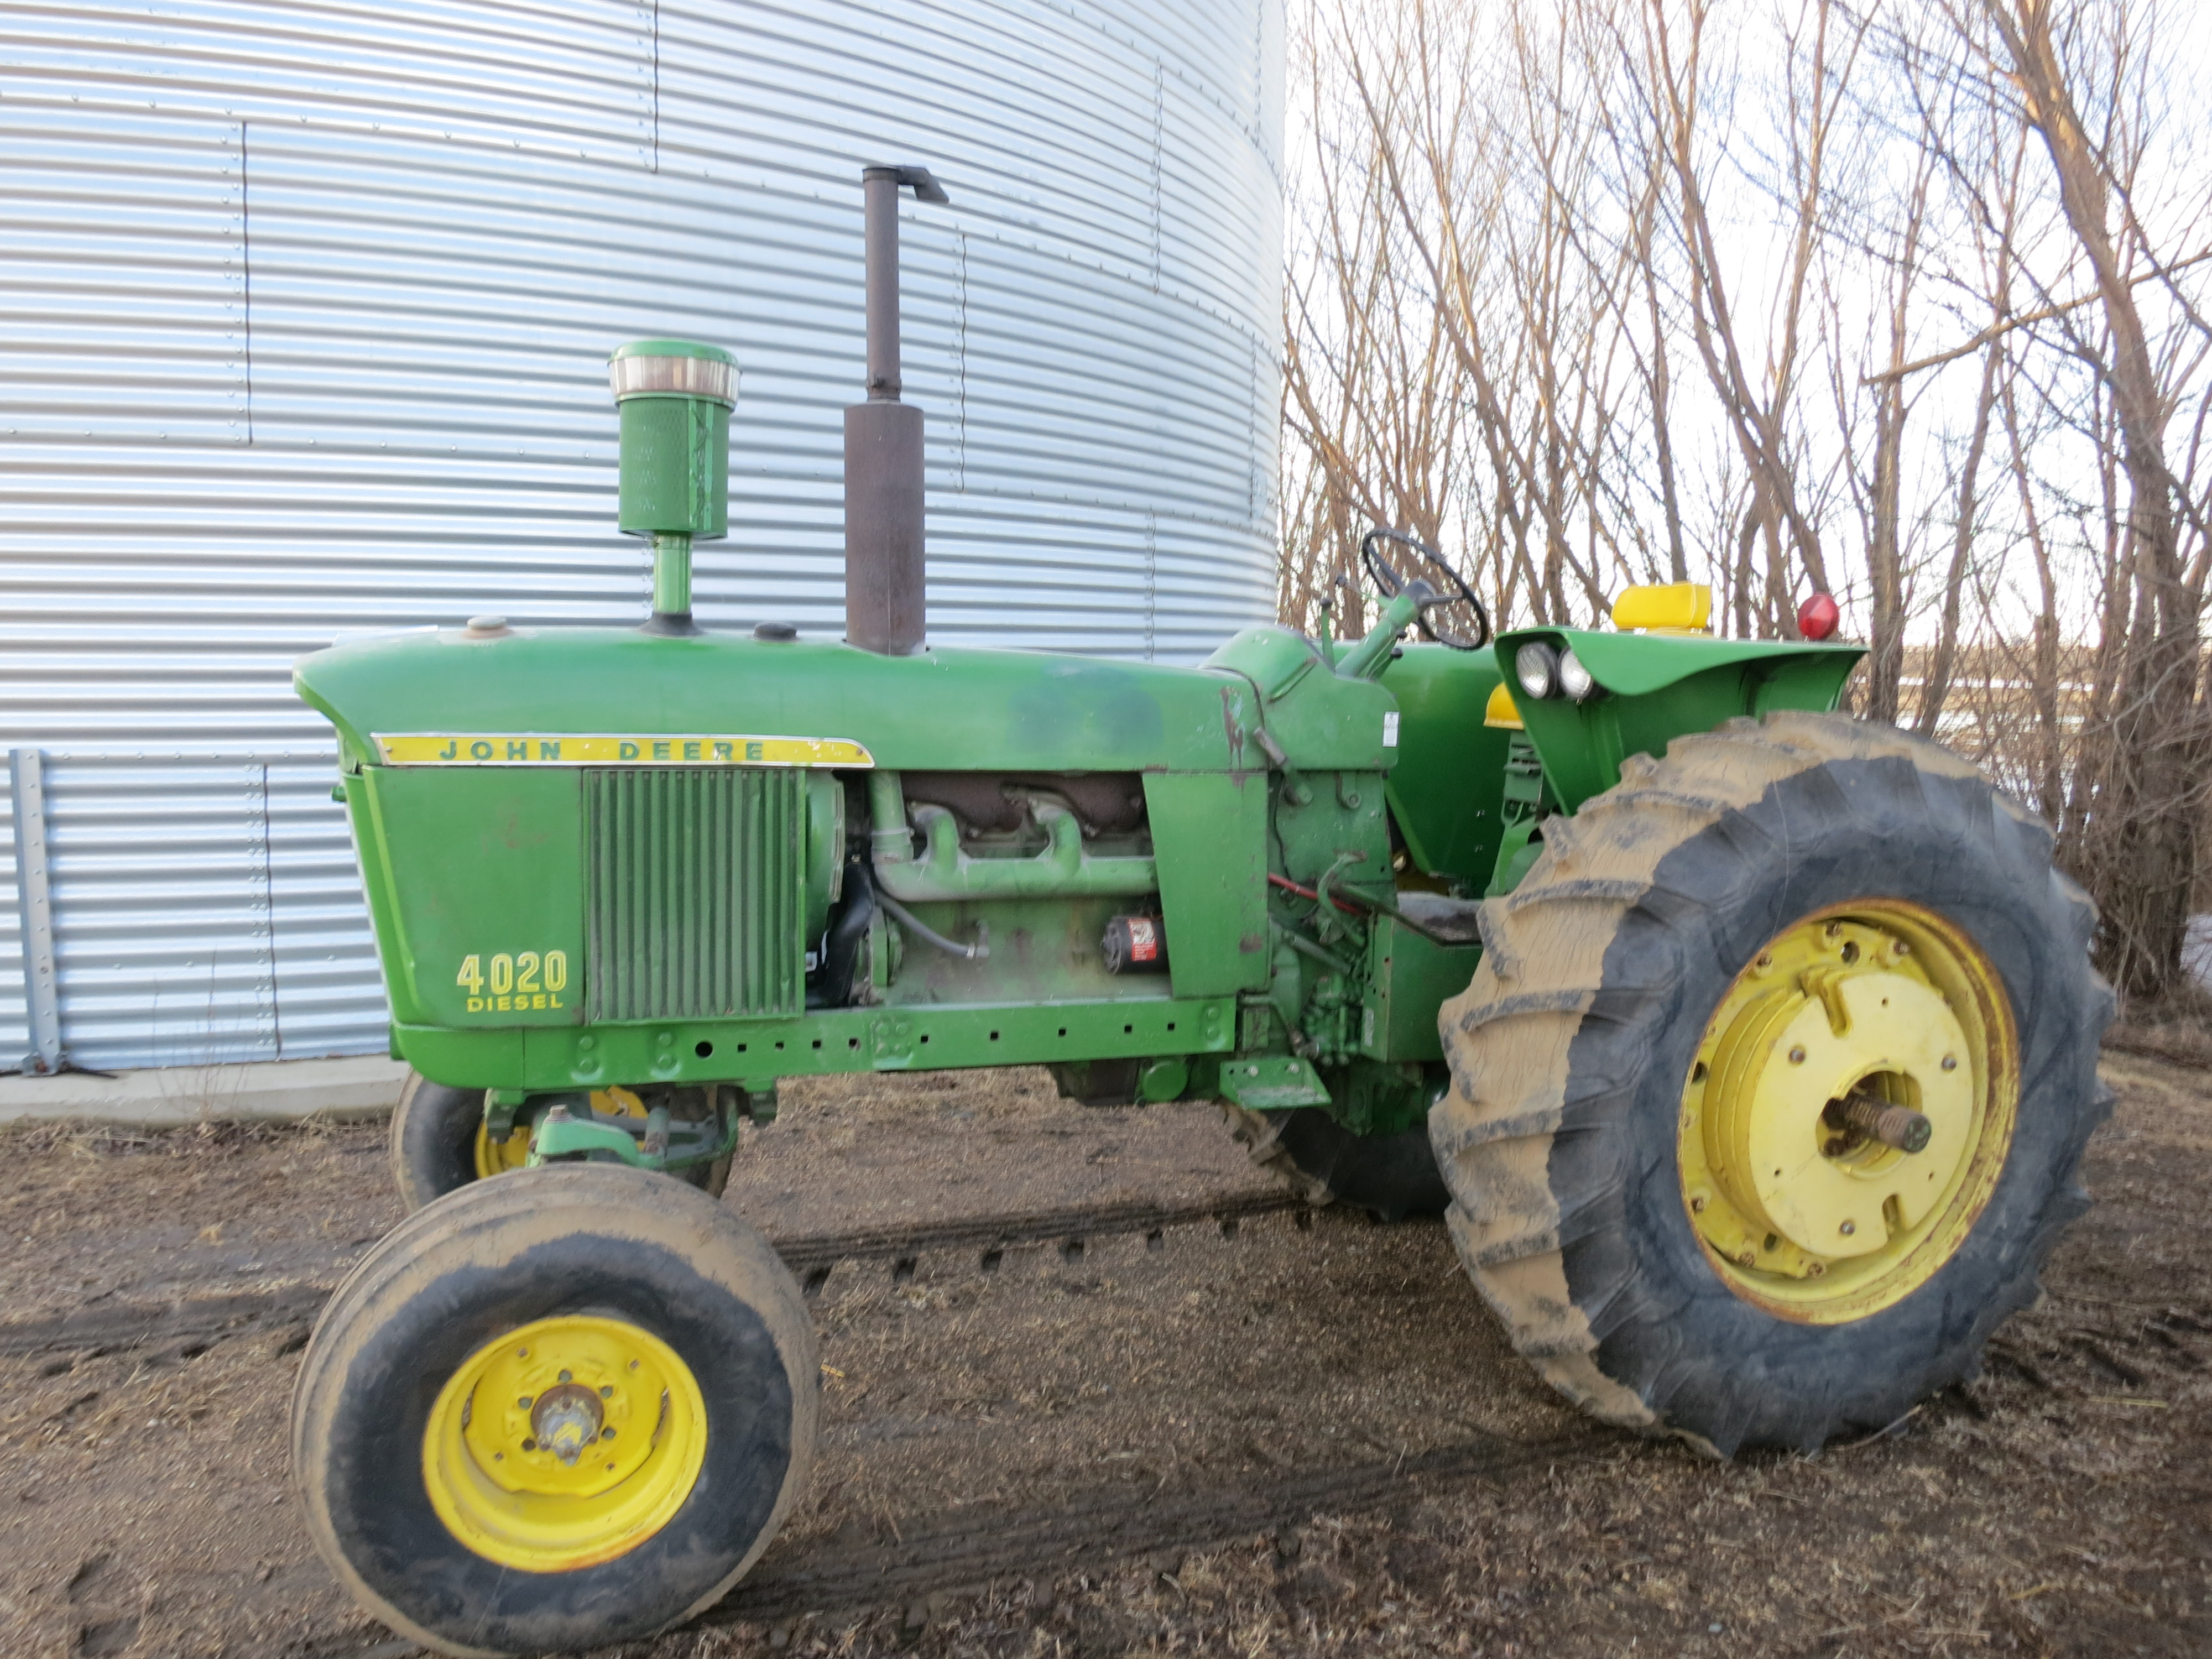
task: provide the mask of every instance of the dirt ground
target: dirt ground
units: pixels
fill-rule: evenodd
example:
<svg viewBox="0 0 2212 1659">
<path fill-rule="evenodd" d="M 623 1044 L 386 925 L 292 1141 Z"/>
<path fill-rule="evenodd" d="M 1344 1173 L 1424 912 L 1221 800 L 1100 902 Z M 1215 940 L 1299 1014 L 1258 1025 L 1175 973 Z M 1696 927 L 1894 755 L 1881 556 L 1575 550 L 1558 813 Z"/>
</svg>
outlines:
<svg viewBox="0 0 2212 1659">
<path fill-rule="evenodd" d="M 2212 1250 L 2202 1226 L 2212 1178 L 2212 1073 L 2148 1054 L 2110 1053 L 2119 1109 L 2090 1152 L 2094 1208 L 2062 1244 L 2042 1306 L 2003 1329 L 1983 1380 L 1929 1402 L 1888 1435 L 1821 1455 L 1714 1462 L 1583 1424 L 1513 1358 L 1459 1270 L 1442 1228 L 1287 1213 L 1091 1240 L 1079 1255 L 1050 1245 L 1008 1250 L 995 1273 L 966 1252 L 839 1267 L 817 1295 L 829 1425 L 810 1498 L 718 1621 L 626 1650 L 629 1659 L 763 1654 L 1053 1655 L 1390 1653 L 1505 1655 L 2212 1654 Z M 288 1394 L 307 1326 L 299 1316 L 222 1335 L 0 1359 L 0 1654 L 47 1659 L 155 1655 L 386 1659 L 412 1653 L 343 1598 L 304 1536 L 286 1474 Z M 331 1282 L 397 1217 L 377 1124 L 129 1135 L 50 1130 L 10 1133 L 0 1179 L 0 1321 Z M 1264 1188 L 1210 1107 L 1091 1112 L 1054 1100 L 1037 1073 L 808 1085 L 747 1148 L 728 1200 L 775 1237 L 1147 1197 L 1192 1202 Z"/>
</svg>

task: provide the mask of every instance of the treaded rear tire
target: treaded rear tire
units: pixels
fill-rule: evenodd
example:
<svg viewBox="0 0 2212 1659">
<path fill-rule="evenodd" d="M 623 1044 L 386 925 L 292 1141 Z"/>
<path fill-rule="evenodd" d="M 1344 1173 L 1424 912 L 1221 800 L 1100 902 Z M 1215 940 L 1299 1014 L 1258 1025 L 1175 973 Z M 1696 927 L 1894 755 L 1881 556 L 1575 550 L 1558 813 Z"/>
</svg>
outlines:
<svg viewBox="0 0 2212 1659">
<path fill-rule="evenodd" d="M 1522 1354 L 1562 1393 L 1606 1422 L 1674 1436 L 1720 1455 L 1760 1445 L 1814 1449 L 1836 1437 L 1885 1427 L 1931 1392 L 1976 1374 L 1989 1334 L 2037 1294 L 2039 1274 L 2063 1227 L 2087 1206 L 2075 1177 L 2087 1139 L 2111 1107 L 2094 1067 L 2112 996 L 2087 962 L 2095 914 L 2084 893 L 2051 864 L 2051 833 L 1962 760 L 1927 740 L 1843 718 L 1790 712 L 1675 740 L 1663 761 L 1632 757 L 1617 787 L 1545 827 L 1544 853 L 1514 892 L 1484 905 L 1485 954 L 1468 992 L 1439 1012 L 1454 1086 L 1429 1117 L 1437 1162 L 1454 1199 L 1447 1217 L 1468 1273 Z M 1824 907 L 1887 895 L 1938 911 L 1974 940 L 2004 982 L 2019 1032 L 2020 1100 L 2012 1143 L 1990 1200 L 1953 1255 L 1911 1296 L 1848 1323 L 1804 1323 L 1780 1318 L 1730 1291 L 1702 1254 L 1680 1192 L 1678 1147 L 1682 1085 L 1706 1024 L 1737 974 L 1783 928 Z"/>
</svg>

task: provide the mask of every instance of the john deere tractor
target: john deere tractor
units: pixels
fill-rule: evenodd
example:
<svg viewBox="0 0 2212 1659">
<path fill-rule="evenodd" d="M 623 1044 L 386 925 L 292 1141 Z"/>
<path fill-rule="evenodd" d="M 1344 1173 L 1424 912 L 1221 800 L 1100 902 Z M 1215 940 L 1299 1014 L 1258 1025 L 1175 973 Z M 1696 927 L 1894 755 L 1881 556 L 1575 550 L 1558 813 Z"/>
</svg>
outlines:
<svg viewBox="0 0 2212 1659">
<path fill-rule="evenodd" d="M 690 616 L 691 542 L 725 532 L 731 358 L 708 345 L 646 340 L 614 352 L 622 529 L 653 541 L 655 611 L 642 628 L 518 629 L 496 619 L 339 646 L 301 664 L 298 691 L 331 720 L 389 995 L 393 1050 L 416 1072 L 393 1124 L 393 1158 L 411 1213 L 334 1295 L 305 1356 L 293 1413 L 296 1474 L 321 1550 L 362 1604 L 405 1635 L 451 1654 L 574 1650 L 644 1635 L 704 1609 L 745 1574 L 806 1482 L 818 1416 L 816 1344 L 798 1285 L 769 1247 L 714 1195 L 787 1077 L 1042 1065 L 1085 1102 L 1218 1101 L 1254 1153 L 1310 1195 L 1395 1216 L 1443 1212 L 1480 1299 L 1549 1382 L 1604 1421 L 1725 1455 L 1875 1431 L 1975 1369 L 1991 1329 L 2029 1299 L 2059 1230 L 2085 1206 L 2075 1172 L 2106 1103 L 2094 1066 L 2111 999 L 2087 961 L 2092 908 L 2052 864 L 2051 833 L 1966 763 L 1931 742 L 1833 713 L 1858 647 L 1712 638 L 1701 587 L 1631 589 L 1606 630 L 1538 626 L 1498 635 L 1448 562 L 1402 534 L 1376 531 L 1363 546 L 1380 619 L 1358 639 L 1252 626 L 1192 669 L 925 643 L 920 411 L 898 398 L 895 194 L 943 195 L 917 168 L 868 170 L 869 399 L 847 415 L 847 636 L 703 632 Z"/>
</svg>

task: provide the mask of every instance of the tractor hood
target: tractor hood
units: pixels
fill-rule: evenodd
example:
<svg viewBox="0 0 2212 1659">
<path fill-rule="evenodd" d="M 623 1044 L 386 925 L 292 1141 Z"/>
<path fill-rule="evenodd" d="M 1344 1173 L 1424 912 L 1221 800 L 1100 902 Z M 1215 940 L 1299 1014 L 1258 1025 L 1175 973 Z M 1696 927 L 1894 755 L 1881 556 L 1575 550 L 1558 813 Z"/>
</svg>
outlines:
<svg viewBox="0 0 2212 1659">
<path fill-rule="evenodd" d="M 1266 764 L 1249 742 L 1259 700 L 1247 678 L 1231 672 L 1169 668 L 1022 651 L 945 648 L 894 658 L 830 642 L 709 635 L 670 638 L 624 629 L 422 630 L 341 644 L 301 659 L 294 674 L 298 694 L 337 727 L 347 772 L 386 757 L 378 740 L 402 736 L 470 744 L 494 739 L 503 759 L 509 740 L 526 735 L 647 739 L 642 751 L 620 757 L 652 762 L 653 736 L 736 740 L 795 738 L 856 744 L 862 752 L 832 763 L 914 770 L 957 769 L 1220 771 Z"/>
</svg>

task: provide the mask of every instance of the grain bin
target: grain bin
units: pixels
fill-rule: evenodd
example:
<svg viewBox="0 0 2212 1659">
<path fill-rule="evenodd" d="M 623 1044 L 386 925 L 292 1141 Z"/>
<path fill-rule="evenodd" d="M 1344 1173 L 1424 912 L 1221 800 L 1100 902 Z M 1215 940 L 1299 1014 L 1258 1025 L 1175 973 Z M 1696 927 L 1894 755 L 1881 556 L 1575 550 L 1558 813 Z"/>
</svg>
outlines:
<svg viewBox="0 0 2212 1659">
<path fill-rule="evenodd" d="M 726 342 L 744 377 L 732 427 L 732 536 L 699 550 L 693 604 L 708 629 L 775 619 L 832 635 L 842 627 L 841 422 L 862 369 L 860 165 L 923 160 L 956 191 L 953 210 L 905 210 L 905 397 L 927 410 L 931 636 L 1188 662 L 1272 606 L 1283 55 L 1279 0 L 1107 7 L 426 3 L 353 15 L 190 0 L 152 17 L 67 7 L 12 19 L 0 130 L 10 161 L 0 185 L 0 599 L 10 613 L 0 698 L 9 747 L 39 751 L 58 1040 L 77 1064 L 108 1066 L 374 1050 L 385 1018 L 342 817 L 328 802 L 327 737 L 286 692 L 289 663 L 332 640 L 496 611 L 519 622 L 615 621 L 647 605 L 650 551 L 614 532 L 615 443 L 605 411 L 605 354 L 623 338 L 668 335 Z M 0 1058 L 31 1050 L 20 943 L 26 885 L 0 866 Z"/>
</svg>

